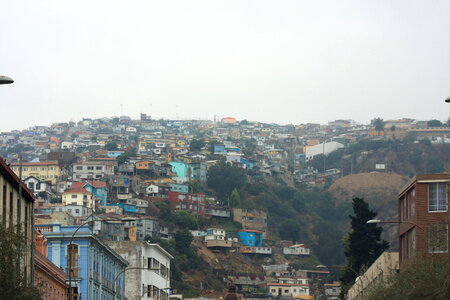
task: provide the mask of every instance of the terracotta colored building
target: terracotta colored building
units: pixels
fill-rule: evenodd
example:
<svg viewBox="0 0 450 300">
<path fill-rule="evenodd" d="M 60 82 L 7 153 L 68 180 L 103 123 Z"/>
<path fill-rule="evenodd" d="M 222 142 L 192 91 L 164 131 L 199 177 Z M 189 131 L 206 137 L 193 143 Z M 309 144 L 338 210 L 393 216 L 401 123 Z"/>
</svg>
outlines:
<svg viewBox="0 0 450 300">
<path fill-rule="evenodd" d="M 450 219 L 448 206 L 450 179 L 450 173 L 444 174 L 418 174 L 400 191 L 398 198 L 399 232 L 399 253 L 400 269 L 402 268 L 402 264 L 413 258 L 417 253 L 439 255 L 448 253 L 449 249 L 449 231 L 448 231 Z"/>
<path fill-rule="evenodd" d="M 34 282 L 35 286 L 40 292 L 43 300 L 67 300 L 67 290 L 68 286 L 66 283 L 66 275 L 64 271 L 50 261 L 47 257 L 47 240 L 40 232 L 36 232 L 35 236 L 36 244 L 36 250 L 34 254 L 35 270 L 35 275 Z"/>
</svg>

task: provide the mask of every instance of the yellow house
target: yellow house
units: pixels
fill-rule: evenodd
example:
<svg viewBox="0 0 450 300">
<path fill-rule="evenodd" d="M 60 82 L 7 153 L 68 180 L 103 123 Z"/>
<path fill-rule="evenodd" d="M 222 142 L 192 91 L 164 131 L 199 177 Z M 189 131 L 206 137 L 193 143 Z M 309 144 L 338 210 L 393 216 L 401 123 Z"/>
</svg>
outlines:
<svg viewBox="0 0 450 300">
<path fill-rule="evenodd" d="M 44 162 L 22 162 L 22 180 L 30 176 L 33 176 L 41 180 L 49 181 L 54 185 L 61 177 L 61 169 L 57 161 L 48 161 Z M 20 173 L 20 163 L 12 163 L 11 167 L 15 173 L 18 177 Z"/>
<path fill-rule="evenodd" d="M 62 194 L 62 203 L 65 205 L 78 205 L 87 207 L 95 210 L 94 199 L 93 195 L 88 191 L 82 188 L 74 188 L 66 191 Z"/>
</svg>

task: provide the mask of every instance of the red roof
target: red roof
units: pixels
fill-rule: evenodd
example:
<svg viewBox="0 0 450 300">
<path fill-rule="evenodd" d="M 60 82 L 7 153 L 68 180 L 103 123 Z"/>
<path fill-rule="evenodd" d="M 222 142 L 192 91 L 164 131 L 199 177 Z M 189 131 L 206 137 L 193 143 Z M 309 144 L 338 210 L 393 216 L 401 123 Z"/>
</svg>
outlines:
<svg viewBox="0 0 450 300">
<path fill-rule="evenodd" d="M 70 189 L 65 191 L 63 194 L 72 194 L 79 193 L 86 194 L 90 195 L 91 193 L 88 191 L 82 188 L 72 188 Z"/>
<path fill-rule="evenodd" d="M 106 182 L 98 181 L 90 181 L 88 182 L 73 182 L 72 185 L 72 189 L 77 188 L 83 188 L 88 184 L 89 184 L 96 188 L 101 188 L 106 186 Z"/>
</svg>

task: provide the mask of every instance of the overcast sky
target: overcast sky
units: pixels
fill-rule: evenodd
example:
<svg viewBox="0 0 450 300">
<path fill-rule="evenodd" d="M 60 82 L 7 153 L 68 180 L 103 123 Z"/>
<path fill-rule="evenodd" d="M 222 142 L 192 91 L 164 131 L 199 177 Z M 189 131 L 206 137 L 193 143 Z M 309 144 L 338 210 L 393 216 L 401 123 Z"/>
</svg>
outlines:
<svg viewBox="0 0 450 300">
<path fill-rule="evenodd" d="M 376 117 L 387 119 L 409 117 L 423 120 L 435 118 L 446 121 L 450 114 L 450 105 L 443 102 L 450 93 L 450 0 L 419 1 L 403 0 L 367 1 L 300 1 L 227 0 L 181 1 L 43 0 L 0 0 L 0 74 L 12 77 L 16 83 L 0 86 L 0 131 L 24 128 L 35 125 L 49 125 L 54 122 L 78 120 L 84 117 L 109 117 L 124 114 L 136 119 L 142 111 L 156 118 L 209 119 L 228 116 L 255 121 L 298 124 L 309 122 L 325 123 L 337 119 L 351 119 L 365 123 Z"/>
</svg>

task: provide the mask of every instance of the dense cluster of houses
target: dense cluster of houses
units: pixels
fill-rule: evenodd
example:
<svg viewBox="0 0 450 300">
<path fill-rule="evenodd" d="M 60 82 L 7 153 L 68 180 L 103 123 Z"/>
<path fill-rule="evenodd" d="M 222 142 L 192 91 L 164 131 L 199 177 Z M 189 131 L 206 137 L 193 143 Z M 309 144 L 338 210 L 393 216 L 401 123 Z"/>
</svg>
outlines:
<svg viewBox="0 0 450 300">
<path fill-rule="evenodd" d="M 322 172 L 309 168 L 300 169 L 300 165 L 320 154 L 329 154 L 362 136 L 397 135 L 415 134 L 417 138 L 427 137 L 434 142 L 448 143 L 450 128 L 424 128 L 420 122 L 407 119 L 386 122 L 391 130 L 375 131 L 373 126 L 358 125 L 346 120 L 338 120 L 325 125 L 313 124 L 285 126 L 244 121 L 238 122 L 233 118 L 225 118 L 220 122 L 194 120 L 184 121 L 153 120 L 143 113 L 138 121 L 127 117 L 95 119 L 84 119 L 78 122 L 59 123 L 48 126 L 36 126 L 26 130 L 0 133 L 0 163 L 2 194 L 2 220 L 11 224 L 26 221 L 27 235 L 39 245 L 35 254 L 27 253 L 25 265 L 30 273 L 30 265 L 36 262 L 36 274 L 29 275 L 50 299 L 63 299 L 68 291 L 71 299 L 168 299 L 170 288 L 170 263 L 172 256 L 157 244 L 148 243 L 152 239 L 170 239 L 173 233 L 158 220 L 159 203 L 164 202 L 173 210 L 186 210 L 195 215 L 210 218 L 231 218 L 242 225 L 242 230 L 232 233 L 216 227 L 191 233 L 202 240 L 208 248 L 215 251 L 236 251 L 243 255 L 271 256 L 275 253 L 273 247 L 265 242 L 267 230 L 267 213 L 263 211 L 227 207 L 219 204 L 215 199 L 193 189 L 191 182 L 206 183 L 209 168 L 220 160 L 251 171 L 254 176 L 272 176 L 285 173 L 290 167 L 297 181 L 312 184 L 323 183 L 325 178 L 337 176 L 341 170 L 331 169 Z M 268 265 L 265 270 L 276 279 L 264 280 L 268 274 L 234 274 L 230 279 L 241 292 L 257 292 L 253 289 L 264 283 L 272 295 L 310 299 L 310 280 L 328 271 L 292 270 L 276 265 Z M 308 245 L 291 243 L 282 247 L 282 255 L 311 255 Z M 129 276 L 124 274 L 127 269 L 132 269 Z M 331 291 L 338 286 L 330 286 Z"/>
</svg>

